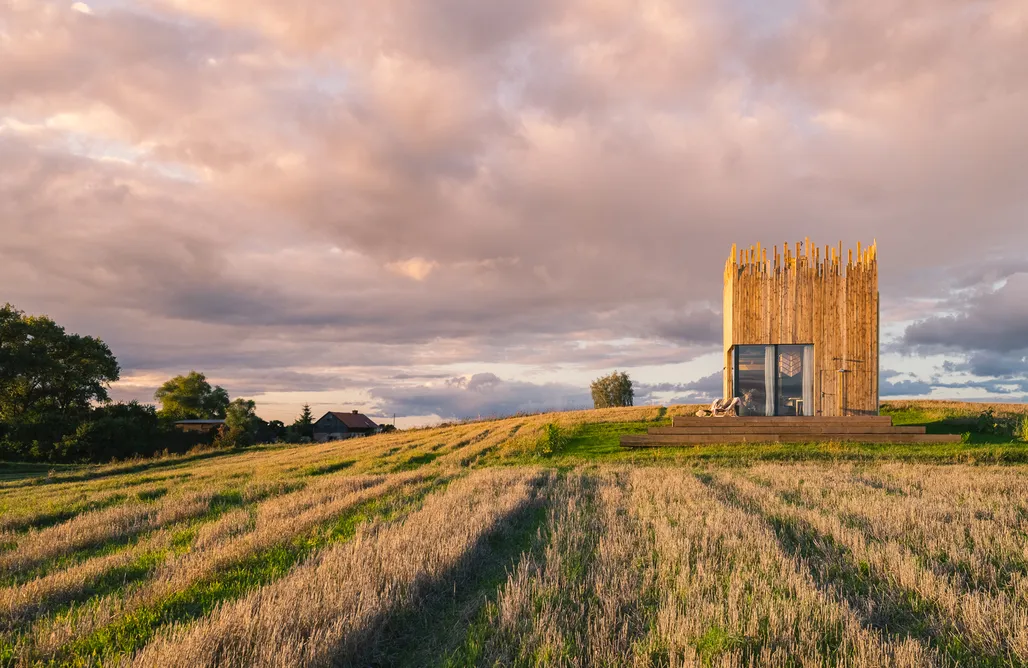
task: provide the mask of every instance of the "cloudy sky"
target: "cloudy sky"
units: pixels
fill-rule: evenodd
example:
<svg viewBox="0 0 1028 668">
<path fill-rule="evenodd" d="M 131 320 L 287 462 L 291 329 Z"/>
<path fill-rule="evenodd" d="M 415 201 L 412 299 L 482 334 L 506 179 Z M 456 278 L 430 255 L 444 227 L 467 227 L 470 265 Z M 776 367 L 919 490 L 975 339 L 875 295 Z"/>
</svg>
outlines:
<svg viewBox="0 0 1028 668">
<path fill-rule="evenodd" d="M 681 0 L 378 0 L 358 3 L 323 0 L 0 0 L 0 300 L 108 341 L 124 369 L 115 397 L 148 399 L 163 379 L 196 368 L 237 396 L 255 397 L 261 416 L 291 420 L 305 400 L 319 410 L 355 408 L 408 420 L 587 406 L 589 380 L 616 368 L 630 372 L 642 402 L 704 399 L 718 390 L 722 268 L 731 243 L 779 243 L 809 236 L 821 244 L 879 241 L 883 310 L 883 395 L 1019 399 L 1028 394 L 1028 8 L 1024 0 Z"/>
</svg>

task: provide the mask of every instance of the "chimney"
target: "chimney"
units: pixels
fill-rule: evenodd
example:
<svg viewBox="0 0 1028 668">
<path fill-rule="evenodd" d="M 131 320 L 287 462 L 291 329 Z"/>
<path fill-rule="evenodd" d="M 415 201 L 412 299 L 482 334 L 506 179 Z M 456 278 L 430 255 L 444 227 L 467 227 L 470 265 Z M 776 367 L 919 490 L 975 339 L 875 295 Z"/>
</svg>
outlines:
<svg viewBox="0 0 1028 668">
<path fill-rule="evenodd" d="M 354 414 L 358 414 L 358 410 L 353 410 L 352 413 Z"/>
</svg>

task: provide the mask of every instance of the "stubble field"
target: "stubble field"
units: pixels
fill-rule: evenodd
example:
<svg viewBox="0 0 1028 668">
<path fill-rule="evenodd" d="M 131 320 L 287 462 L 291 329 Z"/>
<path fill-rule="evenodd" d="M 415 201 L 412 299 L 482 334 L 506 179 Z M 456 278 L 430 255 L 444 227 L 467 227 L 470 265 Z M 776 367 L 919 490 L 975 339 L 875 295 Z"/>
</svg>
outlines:
<svg viewBox="0 0 1028 668">
<path fill-rule="evenodd" d="M 1028 470 L 991 461 L 1018 461 L 1024 446 L 959 451 L 849 446 L 749 446 L 729 455 L 717 448 L 625 453 L 611 449 L 609 433 L 639 429 L 690 407 L 651 407 L 512 418 L 324 444 L 215 452 L 34 475 L 24 471 L 0 478 L 0 665 L 279 666 L 316 665 L 1021 665 L 1028 661 Z"/>
</svg>

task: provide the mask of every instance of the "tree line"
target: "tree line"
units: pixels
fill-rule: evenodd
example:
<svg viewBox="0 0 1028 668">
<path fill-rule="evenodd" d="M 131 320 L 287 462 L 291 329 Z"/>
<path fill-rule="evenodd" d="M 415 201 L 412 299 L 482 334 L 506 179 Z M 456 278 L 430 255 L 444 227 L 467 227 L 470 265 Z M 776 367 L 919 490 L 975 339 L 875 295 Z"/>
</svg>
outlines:
<svg viewBox="0 0 1028 668">
<path fill-rule="evenodd" d="M 313 418 L 308 404 L 291 426 L 278 421 L 266 422 L 256 415 L 254 401 L 240 398 L 231 400 L 225 388 L 211 385 L 203 374 L 195 371 L 165 381 L 153 396 L 161 408 L 137 402 L 113 402 L 109 395 L 109 386 L 120 378 L 121 368 L 109 347 L 98 338 L 67 333 L 65 329 L 46 316 L 30 316 L 6 303 L 0 310 L 0 460 L 63 462 L 100 462 L 137 456 L 183 452 L 199 445 L 243 447 L 259 442 L 301 442 L 313 440 Z M 223 427 L 210 433 L 182 432 L 173 423 L 183 419 L 225 419 Z"/>
<path fill-rule="evenodd" d="M 137 402 L 112 402 L 108 388 L 120 378 L 121 369 L 111 349 L 99 338 L 66 333 L 65 329 L 46 316 L 30 316 L 8 304 L 0 308 L 0 460 L 60 462 L 101 462 L 131 457 L 184 452 L 196 446 L 243 447 L 257 443 L 278 442 L 302 443 L 312 441 L 314 418 L 307 403 L 292 425 L 257 417 L 255 401 L 242 398 L 231 399 L 224 388 L 209 383 L 204 374 L 194 371 L 166 380 L 153 395 L 160 408 Z M 615 372 L 593 382 L 591 388 L 595 407 L 631 406 L 635 394 L 628 374 Z M 224 425 L 210 432 L 185 432 L 173 426 L 176 421 L 192 419 L 224 419 Z"/>
</svg>

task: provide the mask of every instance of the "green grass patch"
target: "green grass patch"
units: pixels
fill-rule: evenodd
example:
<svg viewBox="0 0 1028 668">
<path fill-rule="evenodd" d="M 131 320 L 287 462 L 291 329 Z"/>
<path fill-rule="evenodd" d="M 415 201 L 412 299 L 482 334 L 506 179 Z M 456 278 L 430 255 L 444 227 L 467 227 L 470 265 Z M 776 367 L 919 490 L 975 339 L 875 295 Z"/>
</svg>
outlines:
<svg viewBox="0 0 1028 668">
<path fill-rule="evenodd" d="M 799 443 L 725 443 L 643 448 L 625 448 L 620 446 L 620 436 L 627 434 L 645 434 L 650 427 L 670 425 L 669 419 L 659 422 L 649 421 L 594 423 L 580 425 L 559 451 L 541 457 L 560 465 L 573 465 L 590 462 L 681 463 L 692 461 L 706 461 L 718 463 L 746 463 L 756 461 L 864 461 L 893 460 L 935 463 L 1009 464 L 1028 463 L 1028 443 L 1004 442 L 1000 443 L 904 444 L 834 442 L 830 441 Z M 505 457 L 495 456 L 488 463 L 528 464 L 538 460 L 540 455 L 522 455 Z"/>
<path fill-rule="evenodd" d="M 45 512 L 8 523 L 8 528 L 17 531 L 27 531 L 32 528 L 37 530 L 53 526 L 71 519 L 81 514 L 108 508 L 125 501 L 128 497 L 124 494 L 115 494 L 97 500 L 76 502 L 63 507 L 59 506 L 52 507 Z M 1 508 L 5 511 L 10 512 L 5 508 Z"/>
<path fill-rule="evenodd" d="M 317 466 L 312 466 L 303 470 L 302 475 L 307 476 L 318 476 L 332 473 L 349 468 L 356 464 L 358 460 L 343 460 L 338 462 Z"/>
<path fill-rule="evenodd" d="M 390 470 L 392 472 L 398 472 L 415 470 L 425 465 L 430 463 L 439 457 L 441 453 L 431 452 L 413 455 L 400 462 L 396 463 Z"/>
<path fill-rule="evenodd" d="M 729 652 L 746 648 L 748 643 L 746 638 L 738 634 L 732 634 L 719 626 L 715 625 L 710 627 L 701 635 L 692 640 L 692 644 L 697 651 L 704 666 L 712 665 L 715 659 Z"/>
<path fill-rule="evenodd" d="M 137 493 L 136 496 L 140 501 L 152 501 L 163 497 L 168 493 L 168 489 L 163 487 L 142 491 Z"/>
</svg>

